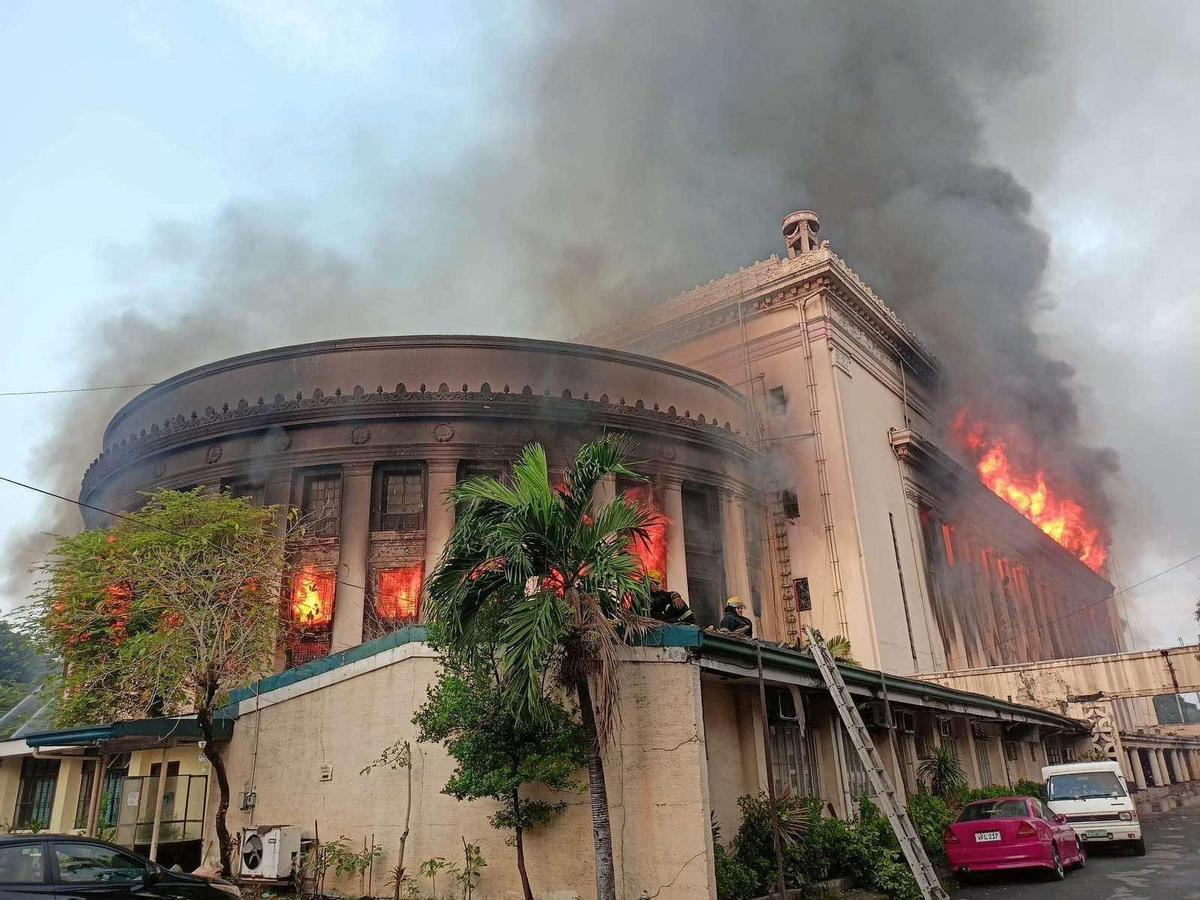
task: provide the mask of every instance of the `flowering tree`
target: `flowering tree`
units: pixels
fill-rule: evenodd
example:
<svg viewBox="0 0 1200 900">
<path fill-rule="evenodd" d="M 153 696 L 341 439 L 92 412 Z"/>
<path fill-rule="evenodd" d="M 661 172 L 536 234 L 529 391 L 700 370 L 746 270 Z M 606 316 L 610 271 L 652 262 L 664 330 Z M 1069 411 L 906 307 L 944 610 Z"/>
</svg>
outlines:
<svg viewBox="0 0 1200 900">
<path fill-rule="evenodd" d="M 225 765 L 214 743 L 214 718 L 231 689 L 269 674 L 280 631 L 279 581 L 290 527 L 280 528 L 280 509 L 256 507 L 229 494 L 209 495 L 199 488 L 185 492 L 162 490 L 149 494 L 142 510 L 118 520 L 113 526 L 59 539 L 40 570 L 42 577 L 27 618 L 42 645 L 65 662 L 62 692 L 55 719 L 63 726 L 168 714 L 195 714 L 219 790 L 215 819 L 222 873 L 230 874 L 231 841 L 226 822 L 230 791 Z"/>
</svg>

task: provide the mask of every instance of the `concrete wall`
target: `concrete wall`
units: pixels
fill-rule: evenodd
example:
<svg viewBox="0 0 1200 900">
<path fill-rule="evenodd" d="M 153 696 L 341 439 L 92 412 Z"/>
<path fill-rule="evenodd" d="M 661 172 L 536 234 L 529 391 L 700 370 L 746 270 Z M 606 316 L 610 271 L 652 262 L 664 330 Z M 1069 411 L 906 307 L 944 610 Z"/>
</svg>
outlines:
<svg viewBox="0 0 1200 900">
<path fill-rule="evenodd" d="M 308 838 L 319 828 L 323 841 L 345 835 L 355 847 L 372 836 L 385 850 L 376 865 L 374 891 L 381 894 L 387 870 L 395 864 L 405 800 L 404 773 L 379 770 L 361 776 L 360 770 L 400 737 L 414 741 L 412 829 L 405 856 L 411 872 L 422 860 L 439 855 L 454 860 L 461 852 L 461 838 L 479 842 L 489 863 L 476 896 L 480 900 L 516 896 L 519 889 L 513 850 L 486 819 L 495 807 L 491 802 L 460 802 L 440 792 L 454 766 L 440 746 L 416 744 L 411 718 L 437 673 L 437 659 L 424 645 L 408 644 L 391 664 L 348 678 L 337 670 L 260 699 L 261 711 L 242 714 L 226 754 L 234 793 L 253 785 L 258 805 L 250 814 L 232 809 L 228 821 L 235 834 L 245 824 L 299 824 Z M 606 770 L 621 896 L 635 898 L 644 890 L 663 899 L 714 896 L 705 741 L 699 670 L 676 651 L 639 651 L 636 660 L 621 671 L 620 736 L 607 753 Z M 526 849 L 530 877 L 538 896 L 563 900 L 595 894 L 591 825 L 586 793 L 561 797 L 569 805 L 563 816 L 528 835 Z M 331 780 L 321 781 L 322 766 L 332 766 Z M 338 886 L 357 893 L 356 881 Z M 210 834 L 208 857 L 216 855 Z"/>
</svg>

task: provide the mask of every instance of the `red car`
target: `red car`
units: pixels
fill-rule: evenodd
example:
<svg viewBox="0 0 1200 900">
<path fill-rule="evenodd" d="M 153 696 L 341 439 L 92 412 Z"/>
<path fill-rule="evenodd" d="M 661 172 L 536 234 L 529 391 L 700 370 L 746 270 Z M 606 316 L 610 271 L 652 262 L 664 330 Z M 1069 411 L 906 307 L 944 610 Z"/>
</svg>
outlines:
<svg viewBox="0 0 1200 900">
<path fill-rule="evenodd" d="M 1065 878 L 1065 868 L 1079 868 L 1086 864 L 1086 854 L 1082 844 L 1064 816 L 1053 813 L 1042 801 L 1026 797 L 1011 797 L 976 801 L 965 806 L 959 817 L 944 834 L 945 849 L 951 870 L 964 876 L 983 872 L 1024 868 L 1044 868 L 1057 880 Z"/>
</svg>

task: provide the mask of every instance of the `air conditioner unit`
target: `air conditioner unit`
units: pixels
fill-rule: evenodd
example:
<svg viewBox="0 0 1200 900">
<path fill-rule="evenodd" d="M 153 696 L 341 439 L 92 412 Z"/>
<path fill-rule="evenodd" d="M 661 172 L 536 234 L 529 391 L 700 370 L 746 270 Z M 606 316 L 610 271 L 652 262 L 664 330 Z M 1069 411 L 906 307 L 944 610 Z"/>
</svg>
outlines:
<svg viewBox="0 0 1200 900">
<path fill-rule="evenodd" d="M 955 738 L 953 723 L 951 719 L 938 719 L 938 729 L 939 733 L 942 738 L 951 739 Z"/>
<path fill-rule="evenodd" d="M 915 717 L 913 713 L 901 710 L 894 710 L 895 728 L 902 733 L 916 733 L 916 724 Z"/>
<path fill-rule="evenodd" d="M 873 701 L 860 708 L 860 713 L 863 719 L 865 725 L 869 728 L 888 728 L 889 724 L 887 718 L 885 705 L 881 702 L 877 701 Z"/>
<path fill-rule="evenodd" d="M 244 827 L 241 836 L 240 855 L 241 859 L 240 874 L 242 878 L 276 881 L 289 879 L 300 864 L 301 826 L 274 826 Z"/>
</svg>

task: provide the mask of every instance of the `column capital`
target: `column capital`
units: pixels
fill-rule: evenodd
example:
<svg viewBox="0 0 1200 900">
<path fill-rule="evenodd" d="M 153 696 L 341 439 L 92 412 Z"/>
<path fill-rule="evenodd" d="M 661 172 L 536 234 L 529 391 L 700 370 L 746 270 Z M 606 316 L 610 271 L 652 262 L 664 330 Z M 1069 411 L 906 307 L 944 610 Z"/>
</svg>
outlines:
<svg viewBox="0 0 1200 900">
<path fill-rule="evenodd" d="M 457 473 L 458 466 L 460 461 L 458 457 L 447 458 L 441 457 L 436 458 L 428 458 L 425 460 L 428 471 L 442 473 L 453 472 Z"/>
<path fill-rule="evenodd" d="M 342 467 L 342 473 L 343 477 L 369 477 L 373 475 L 374 469 L 374 463 L 370 462 L 356 462 L 352 463 L 345 463 Z"/>
<path fill-rule="evenodd" d="M 665 490 L 670 490 L 677 491 L 681 489 L 683 480 L 682 476 L 670 473 L 659 473 L 654 476 L 655 481 Z"/>
</svg>

